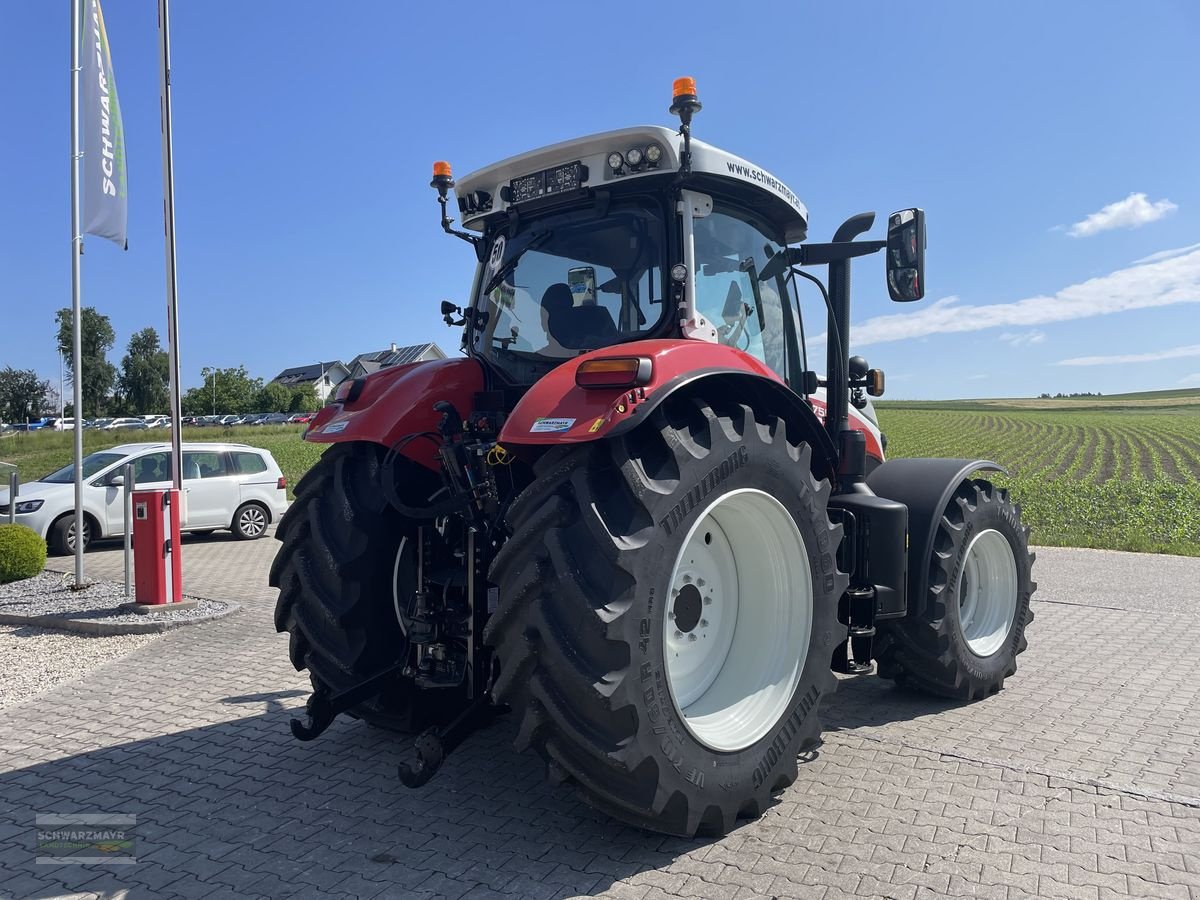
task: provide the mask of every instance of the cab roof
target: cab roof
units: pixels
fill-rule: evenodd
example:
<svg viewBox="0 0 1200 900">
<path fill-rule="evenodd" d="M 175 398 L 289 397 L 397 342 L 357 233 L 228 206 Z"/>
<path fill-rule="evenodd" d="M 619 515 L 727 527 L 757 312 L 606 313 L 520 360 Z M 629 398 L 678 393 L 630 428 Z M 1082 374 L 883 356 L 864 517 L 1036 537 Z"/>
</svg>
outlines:
<svg viewBox="0 0 1200 900">
<path fill-rule="evenodd" d="M 677 171 L 680 165 L 681 136 L 673 130 L 662 126 L 647 125 L 611 131 L 573 139 L 514 156 L 468 174 L 458 180 L 455 189 L 464 226 L 480 232 L 489 217 L 504 212 L 512 205 L 507 198 L 509 186 L 513 179 L 579 161 L 586 169 L 581 186 L 594 189 L 620 185 Z M 785 233 L 788 241 L 804 240 L 808 222 L 808 210 L 787 185 L 760 167 L 694 137 L 691 141 L 692 171 L 698 180 L 717 179 L 722 187 L 745 196 Z M 617 173 L 608 165 L 608 156 L 615 151 L 624 154 L 635 147 L 643 151 L 654 143 L 664 150 L 660 162 L 654 168 L 644 164 L 638 168 Z"/>
</svg>

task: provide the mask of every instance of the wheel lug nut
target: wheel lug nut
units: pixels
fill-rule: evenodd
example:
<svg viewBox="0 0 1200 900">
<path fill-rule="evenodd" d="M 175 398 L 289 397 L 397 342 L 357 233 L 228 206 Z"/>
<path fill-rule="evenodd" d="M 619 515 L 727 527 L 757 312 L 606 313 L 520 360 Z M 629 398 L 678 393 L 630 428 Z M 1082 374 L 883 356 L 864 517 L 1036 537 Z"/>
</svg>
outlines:
<svg viewBox="0 0 1200 900">
<path fill-rule="evenodd" d="M 698 587 L 703 587 L 706 583 L 704 579 L 702 578 L 697 578 L 696 583 Z"/>
<path fill-rule="evenodd" d="M 681 631 L 677 630 L 674 633 L 674 638 L 679 639 L 683 637 L 683 633 Z"/>
<path fill-rule="evenodd" d="M 686 583 L 692 583 L 692 578 L 690 574 L 684 574 L 682 580 Z"/>
<path fill-rule="evenodd" d="M 675 614 L 673 610 L 668 612 L 668 619 L 673 620 L 675 619 Z"/>
<path fill-rule="evenodd" d="M 702 618 L 698 624 L 702 627 L 707 627 L 709 624 L 708 620 Z"/>
<path fill-rule="evenodd" d="M 688 638 L 689 642 L 694 642 L 697 640 L 697 636 L 693 633 L 688 635 Z"/>
<path fill-rule="evenodd" d="M 713 602 L 713 598 L 710 596 L 705 596 L 703 599 L 703 605 L 711 605 Z"/>
</svg>

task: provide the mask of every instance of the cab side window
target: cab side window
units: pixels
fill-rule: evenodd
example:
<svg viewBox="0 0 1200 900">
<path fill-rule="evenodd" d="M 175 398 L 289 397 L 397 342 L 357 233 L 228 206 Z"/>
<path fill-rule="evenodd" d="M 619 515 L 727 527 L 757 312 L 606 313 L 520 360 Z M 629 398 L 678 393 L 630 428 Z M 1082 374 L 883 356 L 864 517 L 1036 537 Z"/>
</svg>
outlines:
<svg viewBox="0 0 1200 900">
<path fill-rule="evenodd" d="M 783 303 L 773 282 L 759 282 L 758 275 L 770 257 L 779 251 L 780 246 L 747 216 L 718 204 L 712 213 L 695 221 L 696 294 L 697 310 L 718 330 L 719 342 L 751 354 L 786 379 L 786 339 L 783 324 Z"/>
</svg>

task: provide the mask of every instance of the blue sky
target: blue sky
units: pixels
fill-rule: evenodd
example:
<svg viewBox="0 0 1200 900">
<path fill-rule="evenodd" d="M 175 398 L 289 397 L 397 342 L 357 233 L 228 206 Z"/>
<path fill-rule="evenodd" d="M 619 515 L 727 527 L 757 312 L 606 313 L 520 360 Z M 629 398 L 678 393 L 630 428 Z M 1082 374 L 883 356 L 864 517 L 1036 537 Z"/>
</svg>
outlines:
<svg viewBox="0 0 1200 900">
<path fill-rule="evenodd" d="M 436 313 L 440 299 L 466 300 L 474 259 L 467 246 L 440 233 L 428 172 L 433 159 L 449 159 L 460 174 L 506 156 L 573 136 L 641 123 L 667 124 L 672 77 L 694 75 L 704 104 L 693 133 L 757 163 L 788 183 L 811 209 L 811 238 L 825 241 L 844 217 L 862 210 L 888 210 L 923 205 L 929 221 L 927 299 L 905 307 L 888 302 L 878 257 L 855 263 L 855 348 L 888 372 L 890 397 L 1022 396 L 1047 391 L 1117 391 L 1200 386 L 1200 134 L 1196 92 L 1200 79 L 1200 7 L 1190 2 L 842 3 L 670 4 L 556 4 L 260 3 L 176 0 L 172 8 L 178 257 L 184 386 L 201 383 L 200 367 L 239 365 L 268 379 L 283 367 L 430 339 L 453 351 L 459 340 Z M 68 4 L 41 1 L 6 4 L 0 42 L 8 131 L 0 146 L 4 183 L 0 212 L 0 365 L 31 367 L 57 380 L 53 313 L 70 302 L 69 233 Z M 165 336 L 156 20 L 153 0 L 103 0 L 126 131 L 130 194 L 130 250 L 89 236 L 83 261 L 85 302 L 110 316 L 117 332 L 116 363 L 133 331 L 152 324 Z"/>
</svg>

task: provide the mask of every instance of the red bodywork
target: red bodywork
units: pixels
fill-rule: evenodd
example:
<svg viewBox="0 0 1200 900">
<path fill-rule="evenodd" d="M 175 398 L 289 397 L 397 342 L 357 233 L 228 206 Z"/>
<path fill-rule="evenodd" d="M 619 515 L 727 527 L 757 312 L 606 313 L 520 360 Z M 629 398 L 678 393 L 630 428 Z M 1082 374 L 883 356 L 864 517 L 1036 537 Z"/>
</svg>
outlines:
<svg viewBox="0 0 1200 900">
<path fill-rule="evenodd" d="M 600 439 L 636 414 L 637 407 L 656 392 L 682 378 L 709 370 L 743 373 L 783 384 L 778 375 L 757 358 L 731 347 L 692 340 L 668 339 L 632 342 L 600 349 L 570 360 L 552 370 L 529 389 L 509 415 L 497 440 L 505 446 L 574 444 Z M 436 401 L 449 400 L 464 417 L 473 409 L 474 394 L 484 389 L 482 365 L 469 357 L 418 363 L 382 370 L 366 378 L 361 394 L 351 403 L 333 405 L 322 410 L 310 424 L 305 440 L 326 443 L 366 440 L 390 447 L 413 432 L 435 431 L 441 415 L 431 408 Z M 576 368 L 587 359 L 630 356 L 651 358 L 653 366 L 649 383 L 636 388 L 580 388 L 575 381 Z M 405 446 L 402 454 L 436 471 L 439 467 L 435 442 L 417 438 Z M 877 437 L 860 417 L 851 415 L 851 426 L 866 433 L 868 455 L 883 459 Z M 814 412 L 823 419 L 824 403 L 813 399 Z"/>
<path fill-rule="evenodd" d="M 368 441 L 390 447 L 405 436 L 420 432 L 435 432 L 442 415 L 432 408 L 438 400 L 450 401 L 465 417 L 472 408 L 475 394 L 484 388 L 483 370 L 478 362 L 468 358 L 453 358 L 397 366 L 374 373 L 365 379 L 361 393 L 353 402 L 328 406 L 322 409 L 310 423 L 304 440 L 321 443 Z M 440 471 L 436 440 L 416 438 L 403 448 L 403 455 L 435 471 Z"/>
<path fill-rule="evenodd" d="M 780 384 L 783 380 L 761 360 L 732 347 L 693 340 L 674 339 L 632 342 L 601 349 L 569 361 L 556 368 L 533 385 L 507 419 L 498 440 L 504 445 L 581 443 L 601 438 L 635 414 L 637 407 L 658 390 L 681 377 L 707 370 L 734 371 L 765 378 Z M 654 363 L 649 383 L 640 388 L 581 388 L 575 384 L 575 371 L 583 361 L 602 357 L 649 357 Z M 875 435 L 860 417 L 851 414 L 851 426 L 865 432 L 868 455 L 882 460 L 882 450 Z M 813 400 L 814 411 L 823 421 L 825 408 L 823 401 Z"/>
</svg>

